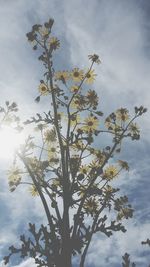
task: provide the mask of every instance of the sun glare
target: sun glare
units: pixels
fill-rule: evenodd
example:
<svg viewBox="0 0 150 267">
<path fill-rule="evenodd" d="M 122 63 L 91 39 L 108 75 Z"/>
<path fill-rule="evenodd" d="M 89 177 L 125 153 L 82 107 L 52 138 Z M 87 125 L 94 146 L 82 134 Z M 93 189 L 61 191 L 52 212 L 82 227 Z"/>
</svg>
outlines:
<svg viewBox="0 0 150 267">
<path fill-rule="evenodd" d="M 0 129 L 0 158 L 3 159 L 8 159 L 13 157 L 14 153 L 19 146 L 19 145 L 23 144 L 25 139 L 23 134 L 16 131 L 15 130 L 8 127 L 5 127 Z"/>
</svg>

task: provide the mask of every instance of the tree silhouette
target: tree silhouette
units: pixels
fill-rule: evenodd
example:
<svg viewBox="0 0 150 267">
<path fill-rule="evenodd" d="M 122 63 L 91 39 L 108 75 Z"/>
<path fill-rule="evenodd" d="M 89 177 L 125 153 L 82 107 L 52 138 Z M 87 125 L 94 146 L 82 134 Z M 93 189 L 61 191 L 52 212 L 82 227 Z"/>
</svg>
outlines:
<svg viewBox="0 0 150 267">
<path fill-rule="evenodd" d="M 104 119 L 102 119 L 103 114 L 99 107 L 99 101 L 98 96 L 95 90 L 89 88 L 96 78 L 95 72 L 93 68 L 95 64 L 101 64 L 98 54 L 89 55 L 90 66 L 85 70 L 75 67 L 70 71 L 62 70 L 56 71 L 53 61 L 54 55 L 60 46 L 60 41 L 50 33 L 55 20 L 51 19 L 43 25 L 37 24 L 33 26 L 31 32 L 27 33 L 27 37 L 34 50 L 38 50 L 38 58 L 43 65 L 45 71 L 39 85 L 39 94 L 35 100 L 38 103 L 44 96 L 50 104 L 50 110 L 42 114 L 38 113 L 33 117 L 24 122 L 24 127 L 34 124 L 41 137 L 40 141 L 35 138 L 36 133 L 27 137 L 26 141 L 17 151 L 13 167 L 9 171 L 8 177 L 10 189 L 12 192 L 21 184 L 29 184 L 29 189 L 32 195 L 39 197 L 43 205 L 48 224 L 37 229 L 35 224 L 29 223 L 29 236 L 20 235 L 21 246 L 17 248 L 11 245 L 9 255 L 4 258 L 6 265 L 13 254 L 19 254 L 21 258 L 30 257 L 34 258 L 37 266 L 60 267 L 71 267 L 73 256 L 80 258 L 80 267 L 85 266 L 85 261 L 87 254 L 93 235 L 99 232 L 109 237 L 116 231 L 120 231 L 125 232 L 126 230 L 122 223 L 122 220 L 131 218 L 133 214 L 133 209 L 128 202 L 127 196 L 122 196 L 119 192 L 119 188 L 112 187 L 112 181 L 119 176 L 122 171 L 128 171 L 129 167 L 127 162 L 122 160 L 116 160 L 115 155 L 121 153 L 122 143 L 123 139 L 139 140 L 140 136 L 140 130 L 135 120 L 147 111 L 143 106 L 135 107 L 133 117 L 126 108 L 119 108 Z M 101 138 L 105 134 L 110 135 L 112 144 L 104 147 Z M 9 115 L 3 107 L 1 112 L 4 113 L 4 117 Z M 112 220 L 108 214 L 112 211 Z M 9 110 L 9 104 L 7 106 Z"/>
</svg>

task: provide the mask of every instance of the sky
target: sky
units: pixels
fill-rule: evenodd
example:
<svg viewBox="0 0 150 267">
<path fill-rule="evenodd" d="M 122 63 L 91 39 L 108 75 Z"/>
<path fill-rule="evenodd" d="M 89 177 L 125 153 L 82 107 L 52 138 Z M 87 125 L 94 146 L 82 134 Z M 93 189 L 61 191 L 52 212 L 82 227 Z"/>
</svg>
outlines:
<svg viewBox="0 0 150 267">
<path fill-rule="evenodd" d="M 30 31 L 33 24 L 46 22 L 51 16 L 55 21 L 54 32 L 61 42 L 61 47 L 56 56 L 56 70 L 71 69 L 75 67 L 85 68 L 88 63 L 88 55 L 95 53 L 101 57 L 102 64 L 96 67 L 97 78 L 94 86 L 99 96 L 101 109 L 107 115 L 119 107 L 126 107 L 132 111 L 135 106 L 143 105 L 149 109 L 150 95 L 150 0 L 144 0 L 75 0 L 0 0 L 0 105 L 4 104 L 6 100 L 18 102 L 21 117 L 26 118 L 39 111 L 44 111 L 45 104 L 44 100 L 38 105 L 33 101 L 37 95 L 37 89 L 42 76 L 42 68 L 30 46 L 27 41 L 25 34 Z M 130 254 L 133 261 L 137 262 L 137 266 L 146 267 L 150 262 L 150 256 L 146 247 L 141 246 L 140 242 L 148 238 L 150 230 L 150 216 L 149 212 L 150 188 L 149 175 L 150 157 L 150 144 L 149 139 L 150 125 L 149 121 L 150 115 L 149 110 L 138 122 L 141 129 L 141 141 L 127 143 L 123 146 L 122 159 L 127 160 L 130 166 L 129 174 L 122 176 L 118 184 L 121 188 L 121 192 L 128 195 L 129 199 L 135 210 L 134 218 L 126 222 L 127 234 L 116 233 L 109 239 L 101 235 L 95 237 L 90 249 L 87 260 L 86 267 L 117 267 L 121 266 L 121 257 L 126 251 Z M 0 266 L 3 266 L 2 258 L 6 254 L 8 246 L 17 241 L 21 232 L 26 230 L 29 221 L 44 222 L 42 206 L 37 199 L 33 200 L 29 194 L 21 187 L 13 193 L 9 192 L 6 173 L 9 165 L 11 165 L 10 159 L 0 158 L 0 243 Z M 31 258 L 21 262 L 16 258 L 16 263 L 12 262 L 9 267 L 20 267 L 35 266 Z"/>
</svg>

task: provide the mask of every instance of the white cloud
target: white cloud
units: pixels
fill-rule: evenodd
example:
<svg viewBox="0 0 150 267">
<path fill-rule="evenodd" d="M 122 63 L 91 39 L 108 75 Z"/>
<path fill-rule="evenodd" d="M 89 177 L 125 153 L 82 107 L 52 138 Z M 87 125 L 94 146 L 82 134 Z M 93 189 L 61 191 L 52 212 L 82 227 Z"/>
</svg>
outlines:
<svg viewBox="0 0 150 267">
<path fill-rule="evenodd" d="M 38 265 L 35 265 L 34 260 L 31 258 L 30 258 L 26 260 L 21 262 L 20 264 L 13 266 L 15 265 L 10 265 L 8 266 L 11 267 L 30 267 L 28 266 L 32 267 L 36 267 Z M 4 267 L 9 265 L 6 265 L 5 265 L 3 260 L 2 262 L 1 260 L 0 265 L 0 267 Z"/>
<path fill-rule="evenodd" d="M 35 265 L 34 260 L 31 258 L 28 259 L 19 264 L 14 266 L 9 266 L 12 267 L 30 267 L 28 266 L 32 267 L 36 267 L 38 265 Z"/>
<path fill-rule="evenodd" d="M 1 27 L 0 32 L 1 39 L 0 48 L 1 52 L 0 73 L 0 91 L 3 101 L 8 99 L 17 101 L 20 106 L 21 112 L 25 113 L 26 118 L 31 114 L 45 107 L 45 102 L 37 106 L 34 102 L 37 93 L 36 89 L 41 78 L 41 67 L 27 42 L 25 35 L 34 23 L 41 23 L 50 17 L 54 17 L 56 22 L 55 31 L 63 38 L 67 43 L 67 52 L 62 44 L 64 51 L 63 53 L 68 53 L 68 61 L 70 60 L 72 65 L 84 67 L 88 64 L 87 55 L 93 53 L 98 53 L 102 60 L 102 64 L 96 68 L 98 75 L 95 85 L 100 96 L 101 106 L 106 112 L 110 112 L 119 106 L 126 106 L 130 108 L 134 105 L 143 104 L 148 107 L 150 100 L 149 90 L 150 78 L 149 74 L 150 64 L 149 58 L 145 50 L 145 46 L 147 43 L 144 28 L 147 24 L 143 11 L 136 5 L 134 1 L 96 1 L 51 0 L 35 1 L 26 0 L 22 1 L 17 0 L 15 1 L 6 0 L 8 1 L 1 1 L 0 20 Z M 2 198 L 6 206 L 5 213 L 10 213 L 9 220 L 7 226 L 3 228 L 1 235 L 1 241 L 3 245 L 16 239 L 17 230 L 23 217 L 27 222 L 31 212 L 35 215 L 39 214 L 40 220 L 42 220 L 42 208 L 37 199 L 33 202 L 31 210 L 31 198 L 25 193 L 23 187 L 12 194 L 8 193 L 4 175 Z M 89 255 L 89 262 L 94 262 L 99 266 L 99 258 L 104 260 L 103 265 L 110 265 L 111 261 L 115 262 L 116 253 L 121 255 L 124 249 L 132 249 L 131 245 L 133 236 L 135 247 L 139 252 L 139 248 L 136 245 L 136 235 L 140 241 L 148 230 L 147 222 L 143 226 L 139 225 L 133 228 L 132 224 L 129 225 L 128 235 L 117 235 L 108 242 L 99 240 L 93 244 L 91 253 Z M 121 183 L 122 188 L 127 182 L 134 187 L 138 186 L 141 178 L 138 174 L 138 165 L 137 170 L 133 170 L 130 177 L 124 177 Z M 140 120 L 141 127 L 144 128 L 142 139 L 148 142 L 150 129 L 149 120 L 149 113 Z M 18 267 L 31 266 L 31 258 Z M 112 253 L 112 247 L 115 256 L 111 256 L 110 263 L 108 260 L 107 255 Z M 149 165 L 146 160 L 145 169 Z M 133 185 L 133 175 L 136 179 Z M 138 217 L 142 216 L 139 210 Z M 142 152 L 144 155 L 144 148 Z"/>
<path fill-rule="evenodd" d="M 19 239 L 20 234 L 22 234 L 22 231 L 26 231 L 28 228 L 28 224 L 29 222 L 33 223 L 32 218 L 38 218 L 38 220 L 40 224 L 44 223 L 47 224 L 46 218 L 45 218 L 44 214 L 44 210 L 41 202 L 37 196 L 37 198 L 33 198 L 28 191 L 28 186 L 23 185 L 18 187 L 15 192 L 11 193 L 10 191 L 9 193 L 8 183 L 6 174 L 2 173 L 4 174 L 1 177 L 1 185 L 4 191 L 0 193 L 1 205 L 1 213 L 3 213 L 3 215 L 1 223 L 5 222 L 2 226 L 0 240 L 1 246 L 5 247 L 10 245 L 11 244 L 17 244 Z M 18 231 L 19 226 L 20 228 L 21 226 L 20 230 Z M 21 230 L 22 227 L 23 230 Z"/>
<path fill-rule="evenodd" d="M 139 225 L 134 222 L 134 228 L 133 225 L 133 221 L 132 223 L 128 223 L 128 229 L 127 233 L 115 233 L 113 237 L 107 238 L 108 237 L 105 238 L 103 234 L 101 234 L 95 238 L 94 238 L 92 244 L 91 242 L 90 252 L 88 255 L 87 261 L 89 265 L 92 264 L 96 267 L 98 267 L 101 260 L 101 265 L 106 267 L 111 265 L 112 266 L 120 266 L 120 265 L 122 261 L 122 257 L 126 252 L 131 255 L 131 260 L 141 264 L 144 266 L 148 263 L 149 257 L 141 257 L 140 253 L 141 254 L 143 251 L 147 251 L 150 249 L 141 245 L 141 241 L 146 240 L 149 227 L 148 223 L 142 224 L 144 225 Z"/>
</svg>

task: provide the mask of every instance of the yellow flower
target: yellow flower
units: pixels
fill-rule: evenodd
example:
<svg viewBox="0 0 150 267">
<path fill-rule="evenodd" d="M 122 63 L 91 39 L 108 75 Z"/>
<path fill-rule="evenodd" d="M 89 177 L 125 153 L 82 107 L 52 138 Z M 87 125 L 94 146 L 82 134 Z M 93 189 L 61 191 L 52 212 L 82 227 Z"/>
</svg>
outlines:
<svg viewBox="0 0 150 267">
<path fill-rule="evenodd" d="M 84 185 L 84 186 L 81 185 L 79 189 L 81 191 L 78 192 L 78 196 L 82 197 L 80 198 L 84 197 L 84 196 L 86 192 L 87 186 Z"/>
<path fill-rule="evenodd" d="M 106 185 L 106 187 L 104 189 L 105 194 L 107 195 L 111 195 L 114 191 L 114 190 L 110 185 Z"/>
<path fill-rule="evenodd" d="M 105 121 L 105 125 L 107 129 L 108 128 L 110 130 L 114 130 L 115 126 L 112 122 L 110 118 L 111 117 L 107 117 Z"/>
<path fill-rule="evenodd" d="M 110 129 L 108 130 L 113 130 L 114 128 L 114 124 L 113 126 L 111 122 L 108 118 L 105 120 L 105 124 L 106 128 Z"/>
<path fill-rule="evenodd" d="M 89 90 L 86 96 L 87 99 L 89 104 L 91 104 L 93 106 L 97 106 L 98 104 L 98 98 L 97 93 L 93 90 Z"/>
<path fill-rule="evenodd" d="M 105 161 L 106 157 L 106 156 L 103 152 L 99 150 L 95 150 L 94 155 L 95 155 L 97 159 L 99 164 L 101 164 Z"/>
<path fill-rule="evenodd" d="M 108 130 L 116 132 L 118 132 L 122 131 L 122 127 L 120 125 L 116 124 L 116 114 L 113 113 L 114 118 L 110 117 L 113 115 L 108 116 L 105 121 L 105 125 L 108 129 Z"/>
<path fill-rule="evenodd" d="M 86 103 L 86 98 L 85 100 L 84 96 L 78 94 L 76 95 L 75 95 L 71 103 L 71 107 L 74 109 L 81 109 L 85 107 L 87 102 Z"/>
<path fill-rule="evenodd" d="M 60 181 L 58 178 L 54 178 L 56 179 L 53 179 L 52 183 L 52 187 L 56 187 L 56 188 L 61 186 Z"/>
<path fill-rule="evenodd" d="M 77 93 L 79 89 L 80 88 L 76 85 L 75 85 L 71 87 L 70 90 L 72 93 Z"/>
<path fill-rule="evenodd" d="M 82 165 L 79 170 L 81 172 L 79 173 L 86 174 L 88 173 L 90 169 L 88 165 Z"/>
<path fill-rule="evenodd" d="M 84 75 L 83 70 L 79 70 L 79 68 L 74 68 L 71 73 L 71 76 L 74 82 L 79 82 L 83 79 Z"/>
<path fill-rule="evenodd" d="M 57 38 L 53 37 L 51 37 L 49 42 L 50 46 L 51 49 L 54 50 L 58 49 L 60 46 L 60 42 Z"/>
<path fill-rule="evenodd" d="M 29 189 L 30 194 L 34 197 L 39 196 L 38 190 L 37 189 L 35 185 L 32 185 Z"/>
<path fill-rule="evenodd" d="M 94 82 L 96 74 L 95 75 L 94 70 L 91 70 L 87 72 L 86 76 L 86 80 L 85 80 L 87 84 L 92 84 Z"/>
<path fill-rule="evenodd" d="M 127 206 L 129 207 L 124 207 L 118 212 L 117 217 L 117 221 L 119 221 L 123 219 L 125 219 L 132 218 L 133 214 L 133 210 L 134 211 L 131 207 Z"/>
<path fill-rule="evenodd" d="M 48 157 L 49 159 L 57 156 L 57 150 L 56 146 L 49 146 L 48 149 Z"/>
<path fill-rule="evenodd" d="M 54 165 L 59 163 L 58 152 L 57 145 L 55 144 L 52 145 L 51 143 L 48 147 L 48 159 L 51 165 L 52 164 L 53 165 L 54 163 Z"/>
<path fill-rule="evenodd" d="M 137 123 L 132 123 L 130 124 L 128 129 L 130 130 L 131 134 L 139 134 L 140 132 L 139 125 L 138 127 Z"/>
<path fill-rule="evenodd" d="M 78 96 L 75 96 L 72 101 L 71 104 L 71 108 L 74 109 L 80 109 L 80 102 Z"/>
<path fill-rule="evenodd" d="M 47 143 L 52 142 L 56 142 L 56 132 L 55 128 L 51 128 L 53 129 L 47 129 L 44 133 L 44 141 Z"/>
<path fill-rule="evenodd" d="M 128 128 L 129 132 L 128 134 L 131 138 L 133 140 L 139 140 L 140 138 L 140 131 L 139 126 L 135 123 L 131 123 Z"/>
<path fill-rule="evenodd" d="M 118 175 L 118 169 L 113 165 L 111 165 L 105 169 L 103 174 L 103 178 L 109 180 L 111 180 Z"/>
<path fill-rule="evenodd" d="M 36 169 L 40 167 L 40 162 L 37 158 L 37 157 L 34 156 L 34 157 L 29 158 L 28 156 L 27 161 L 28 163 L 32 169 Z"/>
<path fill-rule="evenodd" d="M 86 200 L 84 204 L 84 210 L 85 210 L 87 214 L 95 214 L 98 210 L 98 203 L 94 198 L 90 198 Z"/>
<path fill-rule="evenodd" d="M 21 180 L 21 171 L 17 166 L 13 166 L 9 171 L 8 169 L 8 177 L 9 185 L 10 187 L 19 185 L 19 184 Z"/>
<path fill-rule="evenodd" d="M 55 79 L 58 80 L 62 81 L 63 83 L 67 83 L 66 82 L 70 77 L 69 73 L 66 71 L 59 71 L 55 73 Z"/>
<path fill-rule="evenodd" d="M 85 121 L 85 125 L 81 128 L 85 131 L 88 132 L 95 132 L 93 131 L 97 130 L 99 122 L 97 118 L 98 117 L 92 116 L 90 116 L 83 121 Z"/>
<path fill-rule="evenodd" d="M 96 169 L 98 167 L 98 163 L 97 160 L 92 160 L 90 164 L 89 165 L 91 169 Z"/>
<path fill-rule="evenodd" d="M 35 175 L 37 175 L 39 179 L 40 178 L 42 181 L 43 177 L 43 172 L 42 165 L 40 161 L 37 157 L 33 156 L 35 157 L 30 158 L 32 157 L 29 157 L 27 158 L 27 162 L 32 170 L 34 171 Z"/>
<path fill-rule="evenodd" d="M 49 29 L 43 26 L 44 27 L 40 27 L 39 29 L 39 32 L 42 37 L 46 37 L 49 33 Z"/>
<path fill-rule="evenodd" d="M 49 91 L 48 88 L 45 83 L 41 83 L 39 86 L 39 91 L 41 95 L 47 95 Z"/>
<path fill-rule="evenodd" d="M 117 119 L 125 122 L 125 121 L 129 120 L 129 111 L 125 108 L 121 108 L 117 110 L 116 113 L 116 117 Z"/>
<path fill-rule="evenodd" d="M 83 150 L 85 147 L 85 143 L 84 145 L 83 141 L 79 140 L 75 142 L 72 146 L 73 149 L 78 152 L 79 150 Z"/>
</svg>

